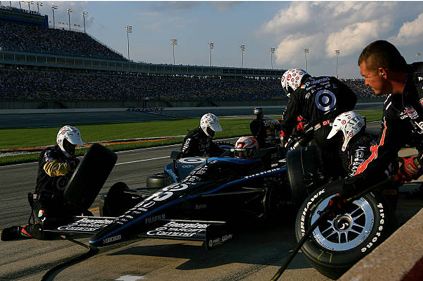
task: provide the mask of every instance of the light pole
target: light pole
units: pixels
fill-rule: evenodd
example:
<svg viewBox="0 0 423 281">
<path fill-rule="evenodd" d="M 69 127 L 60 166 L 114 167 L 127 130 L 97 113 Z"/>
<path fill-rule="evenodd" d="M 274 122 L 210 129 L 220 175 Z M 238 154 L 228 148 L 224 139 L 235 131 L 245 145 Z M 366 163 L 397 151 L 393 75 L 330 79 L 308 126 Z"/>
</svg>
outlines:
<svg viewBox="0 0 423 281">
<path fill-rule="evenodd" d="M 29 9 L 29 12 L 31 12 L 31 10 L 30 5 L 33 4 L 33 1 L 27 1 Z"/>
<path fill-rule="evenodd" d="M 89 12 L 84 11 L 82 12 L 84 23 L 84 33 L 86 33 L 86 17 L 88 13 Z"/>
<path fill-rule="evenodd" d="M 335 53 L 337 57 L 336 66 L 336 76 L 338 79 L 338 58 L 340 54 L 340 50 L 335 50 Z"/>
<path fill-rule="evenodd" d="M 51 7 L 53 15 L 53 28 L 55 28 L 55 21 L 54 10 L 58 8 L 58 6 L 56 5 L 51 5 Z"/>
<path fill-rule="evenodd" d="M 70 17 L 70 13 L 74 11 L 73 10 L 68 8 L 67 10 L 68 14 L 69 22 L 68 21 L 69 25 L 69 30 L 71 30 L 71 24 Z"/>
<path fill-rule="evenodd" d="M 41 6 L 43 6 L 42 2 L 37 2 L 39 1 L 36 2 L 37 8 L 38 14 L 39 12 L 40 5 Z"/>
<path fill-rule="evenodd" d="M 304 49 L 305 58 L 306 68 L 306 72 L 308 67 L 307 62 L 307 54 L 309 53 L 309 49 L 307 47 L 306 49 Z"/>
<path fill-rule="evenodd" d="M 275 52 L 275 48 L 273 47 L 270 48 L 270 53 L 271 65 L 271 69 L 273 69 L 273 55 Z"/>
<path fill-rule="evenodd" d="M 421 55 L 421 53 L 416 53 L 416 57 L 418 57 L 418 59 Z"/>
<path fill-rule="evenodd" d="M 207 44 L 209 45 L 210 53 L 209 60 L 210 64 L 210 68 L 212 66 L 211 59 L 211 50 L 214 49 L 214 43 L 210 42 Z"/>
<path fill-rule="evenodd" d="M 174 48 L 177 44 L 177 39 L 171 39 L 172 50 L 173 54 L 173 63 L 175 66 L 175 57 Z"/>
<path fill-rule="evenodd" d="M 245 45 L 241 45 L 240 47 L 241 51 L 241 68 L 243 68 L 243 53 L 245 50 Z"/>
<path fill-rule="evenodd" d="M 129 33 L 132 33 L 132 26 L 126 26 L 125 29 L 126 27 L 127 39 L 127 52 L 128 60 L 130 60 L 130 53 L 129 49 L 130 51 L 129 44 Z"/>
</svg>

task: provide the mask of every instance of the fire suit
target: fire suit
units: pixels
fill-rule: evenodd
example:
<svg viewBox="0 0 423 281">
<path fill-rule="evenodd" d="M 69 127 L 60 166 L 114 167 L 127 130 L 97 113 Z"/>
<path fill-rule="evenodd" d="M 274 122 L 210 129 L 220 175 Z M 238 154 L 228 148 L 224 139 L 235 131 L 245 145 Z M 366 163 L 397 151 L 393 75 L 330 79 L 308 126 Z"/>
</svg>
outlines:
<svg viewBox="0 0 423 281">
<path fill-rule="evenodd" d="M 337 149 L 338 140 L 334 139 L 327 140 L 327 136 L 331 130 L 331 125 L 334 119 L 340 114 L 347 111 L 353 110 L 357 101 L 357 97 L 353 91 L 340 81 L 334 77 L 327 77 L 308 77 L 299 88 L 292 93 L 281 120 L 281 137 L 289 137 L 291 133 L 297 124 L 297 117 L 301 115 L 307 120 L 309 125 L 314 127 L 314 138 L 317 145 L 321 148 L 319 153 L 323 164 L 323 174 L 329 177 L 339 175 L 341 165 Z"/>
<path fill-rule="evenodd" d="M 278 134 L 280 130 L 280 123 L 277 119 L 266 117 L 259 116 L 250 122 L 250 130 L 252 134 L 257 140 L 260 148 L 268 147 L 272 147 L 276 145 L 279 141 Z"/>
<path fill-rule="evenodd" d="M 69 159 L 62 152 L 58 145 L 47 148 L 41 152 L 38 163 L 39 167 L 35 190 L 33 194 L 30 193 L 28 198 L 32 209 L 33 222 L 27 225 L 21 229 L 21 235 L 24 237 L 41 239 L 45 238 L 44 234 L 42 230 L 46 224 L 58 221 L 63 218 L 66 218 L 83 213 L 83 210 L 78 210 L 66 203 L 63 197 L 64 190 L 74 171 L 79 161 L 76 157 Z"/>
<path fill-rule="evenodd" d="M 200 127 L 198 127 L 187 134 L 184 139 L 183 143 L 181 147 L 182 157 L 189 157 L 198 156 L 202 157 L 211 156 L 220 156 L 224 151 L 223 149 L 219 148 L 219 146 L 213 142 L 211 137 L 207 136 Z"/>
<path fill-rule="evenodd" d="M 392 163 L 396 162 L 399 150 L 407 145 L 414 147 L 419 151 L 419 158 L 421 161 L 423 146 L 423 63 L 414 63 L 408 66 L 406 83 L 403 94 L 389 94 L 384 103 L 383 114 L 380 137 L 377 145 L 371 147 L 371 156 L 359 166 L 354 177 L 346 180 L 343 190 L 344 195 L 347 196 L 355 194 L 365 190 L 387 178 L 389 175 L 385 172 Z"/>
</svg>

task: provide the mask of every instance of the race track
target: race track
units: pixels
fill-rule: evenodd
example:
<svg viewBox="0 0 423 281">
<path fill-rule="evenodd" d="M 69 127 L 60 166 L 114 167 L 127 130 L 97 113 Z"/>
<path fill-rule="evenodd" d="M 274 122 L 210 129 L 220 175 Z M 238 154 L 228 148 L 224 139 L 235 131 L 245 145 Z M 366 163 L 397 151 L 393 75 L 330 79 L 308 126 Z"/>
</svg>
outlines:
<svg viewBox="0 0 423 281">
<path fill-rule="evenodd" d="M 280 220 L 280 224 L 274 226 L 257 223 L 246 224 L 229 244 L 207 252 L 200 242 L 191 242 L 175 240 L 164 240 L 152 239 L 135 241 L 102 248 L 99 254 L 85 261 L 67 268 L 60 272 L 53 280 L 203 280 L 270 280 L 296 243 L 293 228 L 293 213 Z M 1 257 L 0 262 L 0 280 L 40 280 L 47 270 L 69 258 L 85 253 L 86 249 L 68 241 L 58 240 L 53 241 L 19 240 L 18 241 L 0 242 Z M 30 210 L 25 198 L 27 193 L 33 191 L 36 175 L 37 165 L 35 163 L 0 167 L 1 205 L 0 228 L 13 225 L 24 224 L 27 220 Z M 179 149 L 179 145 L 158 148 L 144 149 L 118 153 L 118 161 L 102 191 L 106 192 L 113 183 L 124 180 L 130 187 L 143 187 L 147 175 L 160 171 L 169 161 L 170 150 Z M 304 280 L 307 276 L 313 280 L 327 280 L 310 266 L 300 253 L 281 280 Z M 141 279 L 119 279 L 127 275 L 137 276 Z M 79 240 L 86 243 L 88 239 L 83 238 Z M 99 206 L 97 201 L 93 207 Z"/>
<path fill-rule="evenodd" d="M 248 280 L 246 281 L 270 280 L 288 256 L 296 244 L 293 227 L 295 214 L 285 213 L 277 225 L 270 225 L 254 222 L 244 223 L 231 242 L 211 251 L 206 251 L 200 242 L 192 242 L 176 240 L 142 239 L 101 248 L 98 254 L 84 261 L 68 266 L 54 274 L 54 280 L 86 280 L 91 281 L 102 280 L 152 280 L 192 281 L 191 280 L 217 281 Z M 49 269 L 87 251 L 82 246 L 63 240 L 43 241 L 32 239 L 33 240 L 0 241 L 0 280 L 40 280 Z M 20 164 L 0 167 L 0 229 L 13 225 L 21 225 L 26 223 L 30 212 L 26 197 L 27 192 L 33 192 L 37 169 L 37 163 Z M 170 151 L 179 149 L 179 145 L 141 149 L 117 153 L 118 160 L 101 193 L 105 193 L 111 185 L 119 181 L 123 181 L 133 188 L 145 186 L 146 176 L 161 171 L 169 161 Z M 279 280 L 310 280 L 317 281 L 330 280 L 313 269 L 300 252 Z M 415 204 L 402 200 L 397 212 L 400 223 L 405 222 L 421 208 L 421 201 Z M 99 200 L 92 205 L 96 214 Z M 89 238 L 82 238 L 77 240 L 86 244 Z M 44 120 L 52 120 L 50 116 Z"/>
<path fill-rule="evenodd" d="M 0 110 L 0 129 L 9 128 L 25 128 L 60 127 L 66 124 L 78 125 L 85 124 L 112 123 L 144 122 L 158 120 L 165 120 L 189 118 L 199 118 L 204 114 L 209 112 L 213 113 L 220 118 L 224 116 L 249 116 L 249 118 L 254 118 L 253 111 L 253 107 L 210 107 L 206 108 L 196 107 L 190 108 L 165 108 L 161 114 L 145 113 L 147 112 L 126 111 L 126 109 L 114 109 L 106 110 L 102 109 L 60 110 L 22 110 L 17 113 L 16 111 Z M 284 109 L 284 106 L 267 106 L 263 108 L 264 115 L 281 115 Z M 370 102 L 366 103 L 358 103 L 355 108 L 361 110 L 366 109 L 382 109 L 382 103 L 378 102 Z"/>
</svg>

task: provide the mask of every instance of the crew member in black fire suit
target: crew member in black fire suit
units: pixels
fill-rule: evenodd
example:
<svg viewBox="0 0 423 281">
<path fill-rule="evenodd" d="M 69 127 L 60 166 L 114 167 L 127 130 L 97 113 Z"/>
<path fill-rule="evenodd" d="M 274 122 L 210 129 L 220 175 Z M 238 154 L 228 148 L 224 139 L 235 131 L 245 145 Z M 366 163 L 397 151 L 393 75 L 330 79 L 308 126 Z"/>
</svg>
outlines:
<svg viewBox="0 0 423 281">
<path fill-rule="evenodd" d="M 215 135 L 215 132 L 219 132 L 223 130 L 222 129 L 218 119 L 215 115 L 211 113 L 207 113 L 202 116 L 199 127 L 191 131 L 187 134 L 181 147 L 182 157 L 189 157 L 198 156 L 202 157 L 211 156 L 219 156 L 225 151 L 212 141 Z"/>
<path fill-rule="evenodd" d="M 355 93 L 344 84 L 334 77 L 313 77 L 303 70 L 294 68 L 286 71 L 281 78 L 281 83 L 282 87 L 289 98 L 289 101 L 282 116 L 281 125 L 281 145 L 284 145 L 290 135 L 297 124 L 297 117 L 301 115 L 314 129 L 314 137 L 316 145 L 320 147 L 319 152 L 323 165 L 323 173 L 328 179 L 339 174 L 340 161 L 336 147 L 337 140 L 327 140 L 333 120 L 341 113 L 354 109 L 357 99 Z"/>
<path fill-rule="evenodd" d="M 261 107 L 256 107 L 253 112 L 257 119 L 253 119 L 250 123 L 250 130 L 253 135 L 258 142 L 261 148 L 268 147 L 272 147 L 278 144 L 279 142 L 280 122 L 276 119 L 268 117 L 264 117 L 263 110 Z"/>
<path fill-rule="evenodd" d="M 397 160 L 399 150 L 406 145 L 415 146 L 419 153 L 417 157 L 402 158 L 402 164 L 395 177 L 396 182 L 404 182 L 419 178 L 423 173 L 422 165 L 423 137 L 423 90 L 422 86 L 423 76 L 423 63 L 419 62 L 408 65 L 395 46 L 384 40 L 378 40 L 368 45 L 362 52 L 358 60 L 361 75 L 365 78 L 365 85 L 370 86 L 377 96 L 388 95 L 384 105 L 380 137 L 377 144 L 370 149 L 372 153 L 368 159 L 359 166 L 354 177 L 345 180 L 341 194 L 329 203 L 341 212 L 346 203 L 345 199 L 361 192 L 382 181 L 388 177 L 384 172 L 389 165 Z"/>
<path fill-rule="evenodd" d="M 45 237 L 43 230 L 44 225 L 60 219 L 74 215 L 87 214 L 88 211 L 77 210 L 67 204 L 63 198 L 63 192 L 75 169 L 79 163 L 79 159 L 75 157 L 75 147 L 83 145 L 80 132 L 77 128 L 68 125 L 61 128 L 57 135 L 57 145 L 45 149 L 40 153 L 38 174 L 36 182 L 35 193 L 28 196 L 32 210 L 30 219 L 34 221 L 23 227 L 19 226 L 15 226 L 4 229 L 2 232 L 1 240 L 5 241 L 20 238 L 31 238 L 44 239 Z"/>
<path fill-rule="evenodd" d="M 370 148 L 371 146 L 376 144 L 376 140 L 366 133 L 365 130 L 366 123 L 363 117 L 354 111 L 349 111 L 343 113 L 336 117 L 333 123 L 332 129 L 327 138 L 329 139 L 336 138 L 339 140 L 339 153 L 341 156 L 344 170 L 343 177 L 352 177 L 356 172 L 360 164 L 361 164 L 371 155 Z"/>
<path fill-rule="evenodd" d="M 359 114 L 353 111 L 349 111 L 341 114 L 336 118 L 333 124 L 332 129 L 327 138 L 330 139 L 332 138 L 339 139 L 339 153 L 343 166 L 344 170 L 341 178 L 353 177 L 356 173 L 358 168 L 371 154 L 371 146 L 376 145 L 377 143 L 376 138 L 377 137 L 366 132 L 366 123 L 363 117 Z M 385 185 L 382 191 L 385 196 L 394 208 L 396 206 L 398 195 L 398 184 L 392 185 Z M 387 167 L 389 168 L 384 172 L 389 175 L 393 176 L 396 171 L 397 166 L 396 161 Z"/>
</svg>

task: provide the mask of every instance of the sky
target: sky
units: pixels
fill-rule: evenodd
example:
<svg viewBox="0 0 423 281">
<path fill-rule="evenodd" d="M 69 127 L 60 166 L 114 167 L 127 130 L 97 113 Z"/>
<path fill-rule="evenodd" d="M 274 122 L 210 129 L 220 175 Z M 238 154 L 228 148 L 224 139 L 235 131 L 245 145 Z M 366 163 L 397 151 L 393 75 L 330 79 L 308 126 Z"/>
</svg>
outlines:
<svg viewBox="0 0 423 281">
<path fill-rule="evenodd" d="M 89 12 L 85 17 L 86 32 L 96 39 L 124 56 L 128 58 L 128 36 L 129 38 L 129 56 L 132 61 L 163 64 L 194 65 L 215 66 L 278 69 L 301 68 L 314 76 L 328 75 L 343 78 L 360 78 L 357 60 L 363 48 L 373 41 L 381 39 L 390 41 L 399 49 L 408 63 L 423 60 L 423 1 L 398 2 L 388 1 L 334 1 L 142 1 L 43 1 L 39 9 L 41 14 L 48 15 L 51 26 L 53 24 L 51 4 L 56 5 L 55 16 L 55 26 L 68 29 L 69 20 L 68 7 L 74 11 L 70 13 L 71 28 L 83 31 L 84 21 L 82 11 Z M 1 1 L 1 5 L 11 5 L 19 8 L 19 1 Z M 125 26 L 132 26 L 132 33 L 127 34 Z M 23 9 L 28 9 L 28 1 L 21 3 Z M 33 11 L 38 9 L 35 1 L 30 7 Z M 171 39 L 177 39 L 177 46 L 172 46 Z M 209 42 L 214 43 L 214 48 L 210 49 Z M 245 45 L 245 51 L 241 51 L 241 45 Z M 270 49 L 275 48 L 274 54 Z"/>
</svg>

